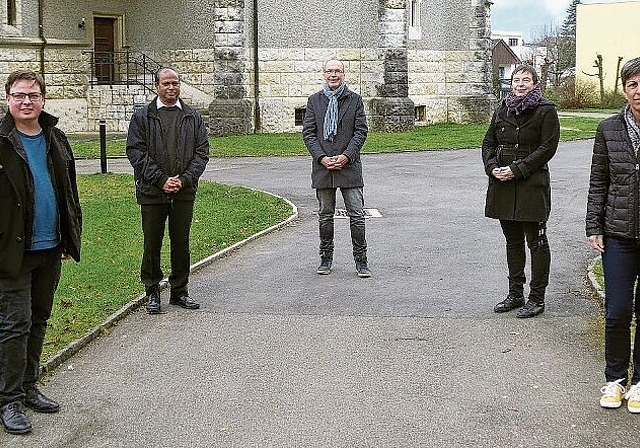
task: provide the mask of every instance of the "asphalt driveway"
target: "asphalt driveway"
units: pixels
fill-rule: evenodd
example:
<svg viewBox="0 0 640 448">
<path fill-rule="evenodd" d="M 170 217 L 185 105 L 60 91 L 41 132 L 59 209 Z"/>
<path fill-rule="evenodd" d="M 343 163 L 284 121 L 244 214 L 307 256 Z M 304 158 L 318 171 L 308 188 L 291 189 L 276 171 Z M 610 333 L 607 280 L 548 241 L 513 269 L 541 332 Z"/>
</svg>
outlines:
<svg viewBox="0 0 640 448">
<path fill-rule="evenodd" d="M 316 204 L 309 178 L 310 164 L 308 158 L 257 158 L 212 160 L 205 175 L 206 179 L 262 189 L 287 198 L 298 206 L 299 218 L 286 227 L 255 240 L 194 274 L 189 291 L 203 304 L 197 312 L 170 307 L 165 315 L 151 316 L 137 311 L 53 372 L 43 390 L 64 404 L 59 415 L 30 414 L 35 432 L 26 438 L 0 434 L 0 446 L 67 447 L 540 447 L 633 446 L 640 435 L 640 419 L 622 409 L 605 411 L 598 406 L 603 366 L 598 304 L 587 291 L 585 273 L 592 256 L 583 231 L 591 141 L 563 143 L 551 164 L 553 204 L 549 233 L 553 261 L 546 313 L 534 319 L 518 320 L 513 313 L 494 314 L 491 307 L 506 294 L 506 268 L 503 237 L 497 222 L 482 217 L 486 182 L 478 149 L 364 156 L 366 207 L 378 209 L 383 217 L 367 219 L 371 279 L 360 279 L 355 275 L 346 220 L 337 220 L 334 270 L 330 276 L 318 276 Z M 112 171 L 130 171 L 126 160 L 110 161 Z M 96 162 L 79 162 L 84 172 L 100 170 Z"/>
</svg>

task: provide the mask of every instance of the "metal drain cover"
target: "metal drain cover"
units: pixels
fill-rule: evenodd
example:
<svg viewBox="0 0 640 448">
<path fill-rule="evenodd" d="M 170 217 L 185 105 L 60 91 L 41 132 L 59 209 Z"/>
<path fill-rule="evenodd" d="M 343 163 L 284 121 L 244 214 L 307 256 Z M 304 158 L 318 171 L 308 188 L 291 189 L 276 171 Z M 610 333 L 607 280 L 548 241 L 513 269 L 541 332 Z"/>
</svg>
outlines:
<svg viewBox="0 0 640 448">
<path fill-rule="evenodd" d="M 364 211 L 365 218 L 378 218 L 382 217 L 382 216 L 378 209 L 373 208 L 369 209 L 365 208 Z M 336 208 L 335 213 L 335 217 L 340 218 L 348 218 L 347 212 L 346 209 L 342 209 Z"/>
</svg>

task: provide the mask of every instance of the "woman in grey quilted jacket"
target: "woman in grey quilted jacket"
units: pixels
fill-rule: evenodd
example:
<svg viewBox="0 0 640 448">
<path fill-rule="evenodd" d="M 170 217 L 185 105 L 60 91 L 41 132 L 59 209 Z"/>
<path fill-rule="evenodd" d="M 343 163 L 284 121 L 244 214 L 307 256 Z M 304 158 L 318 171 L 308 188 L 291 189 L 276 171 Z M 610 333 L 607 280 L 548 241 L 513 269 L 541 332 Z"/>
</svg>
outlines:
<svg viewBox="0 0 640 448">
<path fill-rule="evenodd" d="M 606 384 L 602 387 L 600 405 L 605 408 L 618 408 L 626 397 L 628 410 L 633 413 L 640 413 L 640 337 L 636 336 L 633 351 L 630 387 L 627 387 L 632 349 L 631 319 L 635 313 L 637 323 L 640 313 L 640 303 L 637 297 L 640 287 L 636 284 L 640 276 L 640 157 L 640 58 L 635 58 L 625 63 L 621 71 L 621 79 L 625 95 L 628 103 L 620 113 L 607 118 L 600 123 L 597 129 L 593 148 L 586 218 L 586 233 L 590 246 L 602 256 L 605 284 L 605 373 Z"/>
</svg>

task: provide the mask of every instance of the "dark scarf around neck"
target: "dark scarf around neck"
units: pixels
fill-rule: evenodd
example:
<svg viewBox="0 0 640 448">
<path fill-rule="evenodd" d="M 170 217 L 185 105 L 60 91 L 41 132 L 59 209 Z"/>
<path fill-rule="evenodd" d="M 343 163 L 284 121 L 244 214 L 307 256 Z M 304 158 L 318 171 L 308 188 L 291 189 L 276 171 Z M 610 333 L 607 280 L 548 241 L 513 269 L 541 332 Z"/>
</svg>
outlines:
<svg viewBox="0 0 640 448">
<path fill-rule="evenodd" d="M 538 105 L 542 97 L 542 91 L 541 84 L 539 83 L 529 92 L 523 96 L 517 96 L 511 91 L 505 100 L 506 107 L 509 114 L 514 113 L 516 116 L 521 114 L 525 111 Z"/>
</svg>

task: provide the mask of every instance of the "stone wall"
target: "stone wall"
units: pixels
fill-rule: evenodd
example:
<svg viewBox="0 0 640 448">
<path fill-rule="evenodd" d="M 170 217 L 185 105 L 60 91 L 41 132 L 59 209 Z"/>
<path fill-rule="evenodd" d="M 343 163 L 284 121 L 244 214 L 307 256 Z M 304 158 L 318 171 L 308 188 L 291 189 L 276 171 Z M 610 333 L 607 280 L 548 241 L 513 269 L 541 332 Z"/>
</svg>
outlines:
<svg viewBox="0 0 640 448">
<path fill-rule="evenodd" d="M 491 99 L 487 92 L 487 87 L 484 81 L 485 75 L 485 64 L 482 58 L 482 52 L 444 51 L 410 51 L 408 56 L 409 62 L 409 96 L 417 107 L 425 106 L 425 124 L 439 122 L 486 122 L 490 116 Z"/>
<path fill-rule="evenodd" d="M 308 96 L 320 90 L 324 81 L 322 74 L 323 65 L 328 59 L 337 58 L 345 64 L 345 81 L 349 88 L 366 98 L 375 96 L 379 86 L 384 82 L 384 68 L 380 50 L 371 49 L 298 48 L 276 49 L 261 49 L 259 53 L 260 87 L 260 101 L 263 132 L 299 132 L 302 127 L 295 124 L 295 110 L 305 108 Z"/>
</svg>

